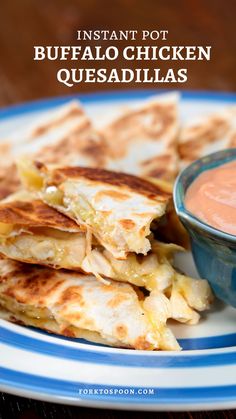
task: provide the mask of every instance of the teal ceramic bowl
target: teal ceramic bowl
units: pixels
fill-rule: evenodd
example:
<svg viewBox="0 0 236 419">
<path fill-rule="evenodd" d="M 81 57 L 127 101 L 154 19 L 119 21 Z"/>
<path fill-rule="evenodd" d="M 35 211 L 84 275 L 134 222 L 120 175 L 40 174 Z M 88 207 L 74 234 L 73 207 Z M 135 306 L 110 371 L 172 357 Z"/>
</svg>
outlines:
<svg viewBox="0 0 236 419">
<path fill-rule="evenodd" d="M 236 160 L 236 148 L 233 148 L 211 154 L 196 161 L 185 169 L 179 176 L 176 181 L 174 189 L 174 197 L 175 209 L 183 224 L 190 234 L 193 257 L 198 271 L 201 278 L 207 279 L 210 283 L 217 297 L 236 308 L 236 236 L 221 231 L 208 225 L 201 220 L 197 218 L 184 207 L 185 195 L 188 188 L 198 175 L 204 171 L 215 168 L 225 163 Z"/>
</svg>

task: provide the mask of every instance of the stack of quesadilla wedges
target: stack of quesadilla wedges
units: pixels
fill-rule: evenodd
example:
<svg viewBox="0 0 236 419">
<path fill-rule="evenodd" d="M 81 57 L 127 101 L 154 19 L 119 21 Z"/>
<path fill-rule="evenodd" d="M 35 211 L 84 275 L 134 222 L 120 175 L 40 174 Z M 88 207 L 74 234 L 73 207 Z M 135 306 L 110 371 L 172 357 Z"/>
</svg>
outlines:
<svg viewBox="0 0 236 419">
<path fill-rule="evenodd" d="M 56 334 L 85 339 L 117 347 L 147 350 L 180 350 L 179 345 L 169 325 L 171 320 L 191 325 L 198 323 L 201 311 L 208 310 L 213 297 L 207 281 L 190 278 L 175 268 L 174 255 L 188 245 L 188 237 L 175 213 L 172 200 L 172 184 L 180 168 L 211 150 L 212 143 L 221 149 L 228 145 L 235 146 L 235 109 L 229 109 L 184 125 L 180 123 L 178 93 L 153 96 L 148 100 L 122 110 L 109 113 L 94 120 L 85 111 L 79 102 L 73 101 L 55 109 L 50 109 L 42 116 L 35 117 L 35 123 L 24 130 L 16 131 L 11 139 L 1 143 L 0 206 L 0 316 L 10 321 L 40 328 Z"/>
<path fill-rule="evenodd" d="M 19 163 L 19 173 L 22 183 L 22 189 L 0 202 L 0 304 L 7 319 L 23 324 L 37 327 L 59 334 L 98 342 L 113 346 L 147 350 L 180 350 L 179 345 L 167 323 L 168 318 L 184 323 L 195 324 L 199 321 L 199 312 L 208 309 L 213 297 L 207 281 L 193 279 L 178 272 L 173 265 L 174 252 L 184 250 L 176 245 L 158 240 L 158 225 L 165 215 L 171 194 L 156 184 L 132 175 L 100 169 L 74 166 L 57 167 L 37 162 L 24 160 Z"/>
<path fill-rule="evenodd" d="M 138 106 L 121 111 L 113 118 L 109 117 L 104 124 L 98 124 L 89 117 L 80 103 L 75 100 L 53 109 L 49 109 L 43 116 L 35 117 L 35 122 L 30 126 L 15 131 L 11 138 L 1 139 L 0 146 L 0 198 L 4 198 L 20 188 L 20 183 L 15 164 L 15 160 L 22 156 L 50 164 L 103 168 L 131 173 L 140 176 L 150 176 L 169 180 L 173 180 L 178 171 L 177 137 L 179 130 L 178 103 L 179 95 L 174 93 L 152 97 Z"/>
</svg>

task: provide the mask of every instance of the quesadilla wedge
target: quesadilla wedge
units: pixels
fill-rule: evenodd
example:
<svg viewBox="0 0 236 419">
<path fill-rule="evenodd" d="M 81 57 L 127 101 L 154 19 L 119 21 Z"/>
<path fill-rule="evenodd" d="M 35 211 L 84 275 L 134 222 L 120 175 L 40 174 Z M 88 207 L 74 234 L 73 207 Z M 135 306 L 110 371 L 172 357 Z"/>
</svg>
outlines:
<svg viewBox="0 0 236 419">
<path fill-rule="evenodd" d="M 159 318 L 153 317 L 153 303 L 151 297 L 144 297 L 141 291 L 137 292 L 131 285 L 112 281 L 107 285 L 98 282 L 95 277 L 67 271 L 57 271 L 51 269 L 2 260 L 0 260 L 0 305 L 5 311 L 2 316 L 12 321 L 41 328 L 57 334 L 78 338 L 84 338 L 88 340 L 102 343 L 113 346 L 147 350 L 163 349 L 168 350 L 179 350 L 180 348 L 172 332 L 166 325 L 166 319 L 169 315 L 168 308 L 160 314 Z M 163 295 L 161 299 L 168 300 Z"/>
<path fill-rule="evenodd" d="M 24 185 L 29 189 L 37 190 L 41 199 L 49 205 L 76 221 L 80 227 L 93 235 L 102 246 L 116 258 L 125 258 L 129 252 L 146 255 L 151 248 L 150 240 L 151 226 L 152 222 L 161 218 L 165 212 L 166 207 L 171 195 L 157 186 L 148 181 L 131 175 L 99 169 L 75 167 L 55 168 L 50 168 L 38 162 L 32 163 L 19 162 L 19 172 Z"/>
<path fill-rule="evenodd" d="M 15 130 L 7 140 L 4 139 L 0 144 L 1 157 L 0 161 L 1 165 L 0 176 L 0 200 L 20 189 L 20 181 L 17 172 L 15 161 L 19 156 L 29 157 L 33 159 L 39 159 L 46 163 L 59 163 L 62 165 L 77 165 L 84 166 L 101 167 L 105 166 L 106 154 L 105 143 L 100 135 L 95 130 L 91 121 L 78 101 L 72 101 L 70 102 L 51 110 L 51 109 L 39 116 L 35 116 L 34 122 L 29 126 Z"/>
<path fill-rule="evenodd" d="M 59 267 L 73 269 L 80 265 L 85 255 L 85 236 L 78 225 L 70 219 L 46 205 L 42 201 L 32 199 L 28 193 L 22 192 L 17 192 L 0 203 L 0 252 L 3 256 L 29 263 L 42 263 L 56 268 Z"/>
<path fill-rule="evenodd" d="M 142 177 L 147 176 L 169 180 L 173 180 L 178 172 L 178 167 L 177 138 L 179 131 L 179 118 L 178 113 L 179 95 L 176 93 L 171 93 L 151 97 L 136 106 L 128 107 L 111 118 L 107 117 L 106 122 L 99 130 L 107 145 L 108 157 L 105 167 L 110 170 L 121 171 Z"/>
<path fill-rule="evenodd" d="M 228 148 L 236 147 L 236 107 L 234 106 L 224 108 L 220 111 L 204 116 L 188 122 L 181 130 L 178 142 L 178 148 L 181 161 L 181 167 L 183 168 L 194 161 L 212 152 Z"/>
<path fill-rule="evenodd" d="M 178 246 L 159 243 L 152 238 L 153 248 L 146 256 L 138 255 L 129 253 L 126 259 L 118 260 L 108 251 L 101 246 L 94 238 L 88 247 L 86 232 L 76 223 L 71 219 L 39 200 L 34 198 L 30 193 L 22 191 L 12 195 L 0 203 L 0 254 L 4 257 L 27 263 L 39 264 L 59 269 L 62 268 L 81 271 L 87 273 L 93 273 L 98 276 L 106 277 L 144 287 L 149 290 L 156 289 L 163 291 L 169 287 L 174 273 L 168 264 L 172 259 L 174 252 L 182 249 Z"/>
<path fill-rule="evenodd" d="M 42 161 L 45 163 L 65 165 L 75 165 L 95 167 L 104 167 L 106 160 L 106 148 L 105 143 L 102 137 L 95 129 L 91 121 L 78 101 L 72 101 L 60 109 L 59 107 L 55 117 L 51 116 L 44 122 L 35 127 L 31 134 L 32 138 L 31 145 L 27 144 L 21 151 L 21 155 L 28 155 L 32 158 Z"/>
<path fill-rule="evenodd" d="M 8 142 L 10 147 L 9 153 L 13 162 L 20 156 L 29 156 L 33 159 L 39 159 L 46 163 L 58 163 L 66 165 L 69 164 L 85 166 L 97 166 L 101 165 L 105 155 L 101 142 L 101 137 L 95 130 L 91 121 L 78 101 L 73 101 L 49 111 L 41 116 L 35 117 L 35 122 L 24 130 L 17 131 Z M 7 167 L 9 162 L 8 158 Z"/>
<path fill-rule="evenodd" d="M 169 306 L 168 316 L 182 322 L 195 323 L 200 319 L 195 310 L 200 311 L 208 309 L 212 299 L 210 288 L 206 281 L 193 279 L 183 275 L 180 281 L 180 275 L 173 267 L 173 258 L 175 253 L 183 250 L 182 248 L 173 244 L 166 244 L 155 240 L 151 237 L 151 250 L 146 256 L 129 253 L 125 259 L 119 260 L 94 240 L 88 246 L 86 233 L 72 220 L 39 200 L 35 200 L 29 193 L 23 191 L 13 195 L 0 204 L 0 255 L 6 258 L 32 264 L 38 264 L 59 269 L 63 268 L 88 273 L 93 273 L 99 281 L 109 285 L 108 278 L 142 287 L 151 292 L 150 296 L 155 304 L 153 311 L 154 315 L 158 318 L 163 309 L 162 305 Z M 173 300 L 179 303 L 170 305 Z M 162 301 L 164 297 L 170 299 Z"/>
</svg>

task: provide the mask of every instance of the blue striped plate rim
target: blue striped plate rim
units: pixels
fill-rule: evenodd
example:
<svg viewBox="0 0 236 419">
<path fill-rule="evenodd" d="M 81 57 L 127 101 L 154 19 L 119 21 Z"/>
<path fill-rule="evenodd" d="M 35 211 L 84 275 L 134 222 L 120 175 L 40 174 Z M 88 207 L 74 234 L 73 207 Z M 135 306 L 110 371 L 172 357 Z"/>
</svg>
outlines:
<svg viewBox="0 0 236 419">
<path fill-rule="evenodd" d="M 236 397 L 236 385 L 231 385 L 208 387 L 204 386 L 198 387 L 172 387 L 168 388 L 158 387 L 151 387 L 154 391 L 150 394 L 137 394 L 135 395 L 125 394 L 125 390 L 135 389 L 136 391 L 145 387 L 138 387 L 99 385 L 91 383 L 85 383 L 77 381 L 69 381 L 50 378 L 16 371 L 6 368 L 0 368 L 0 385 L 5 386 L 28 390 L 39 393 L 45 393 L 56 396 L 66 397 L 72 399 L 102 402 L 107 401 L 119 403 L 140 403 L 138 404 L 153 403 L 157 404 L 166 403 L 184 403 L 200 403 L 226 401 L 235 401 Z M 89 394 L 85 389 L 100 390 L 100 394 Z M 119 390 L 123 390 L 123 394 L 119 394 Z"/>
<path fill-rule="evenodd" d="M 75 95 L 65 95 L 60 97 L 47 98 L 5 107 L 0 110 L 0 118 L 2 119 L 14 116 L 20 116 L 21 114 L 39 111 L 41 111 L 52 108 L 56 106 L 62 105 L 69 101 L 79 99 L 83 104 L 102 101 L 120 101 L 125 100 L 143 99 L 151 95 L 175 92 L 175 90 L 164 90 L 144 89 L 140 90 L 136 90 L 118 90 L 110 92 L 108 91 L 104 91 L 93 93 L 87 93 Z M 209 91 L 185 91 L 177 90 L 181 93 L 181 97 L 183 100 L 216 101 L 221 101 L 227 103 L 232 103 L 236 102 L 236 93 Z"/>
<path fill-rule="evenodd" d="M 111 352 L 104 352 L 96 351 L 95 346 L 90 350 L 66 346 L 52 342 L 45 341 L 20 334 L 10 330 L 0 327 L 0 338 L 3 343 L 21 349 L 45 355 L 49 355 L 55 357 L 73 360 L 84 361 L 96 364 L 116 365 L 120 366 L 141 367 L 147 367 L 147 362 L 149 367 L 174 368 L 193 368 L 211 366 L 236 364 L 236 351 L 224 353 L 206 354 L 207 353 L 190 355 L 178 354 L 178 356 L 168 355 L 162 355 L 160 358 L 157 351 L 154 355 L 146 355 L 130 353 L 130 354 L 119 352 L 121 353 Z M 221 338 L 226 338 L 223 335 Z"/>
</svg>

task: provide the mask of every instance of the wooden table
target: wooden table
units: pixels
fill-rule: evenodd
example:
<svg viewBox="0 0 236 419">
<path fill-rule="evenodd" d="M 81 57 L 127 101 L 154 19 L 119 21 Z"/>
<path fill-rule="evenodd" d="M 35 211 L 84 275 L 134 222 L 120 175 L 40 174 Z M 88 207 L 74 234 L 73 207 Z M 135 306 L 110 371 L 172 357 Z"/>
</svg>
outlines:
<svg viewBox="0 0 236 419">
<path fill-rule="evenodd" d="M 103 29 L 111 30 L 142 29 L 156 30 L 167 29 L 169 33 L 167 45 L 212 45 L 212 61 L 184 62 L 184 67 L 188 68 L 189 79 L 184 85 L 166 84 L 158 85 L 142 84 L 139 88 L 156 87 L 227 91 L 236 91 L 236 47 L 235 26 L 236 0 L 172 0 L 118 0 L 114 2 L 107 0 L 56 0 L 52 1 L 46 0 L 37 1 L 29 0 L 1 0 L 0 11 L 0 106 L 46 97 L 97 90 L 126 89 L 127 85 L 115 84 L 83 84 L 70 88 L 60 85 L 56 79 L 56 72 L 63 64 L 53 61 L 37 62 L 33 60 L 33 45 L 76 45 L 76 31 L 80 29 L 88 30 Z M 25 399 L 1 393 L 0 400 L 0 419 L 19 418 L 75 418 L 79 417 L 114 418 L 125 417 L 123 412 L 108 411 L 62 406 Z M 236 411 L 225 412 L 177 413 L 126 413 L 131 418 L 157 417 L 182 418 L 234 418 Z M 115 63 L 117 68 L 127 67 L 122 59 Z M 161 67 L 164 72 L 170 63 L 161 63 Z M 149 62 L 149 69 L 158 65 L 154 62 Z M 109 61 L 105 67 L 111 68 L 115 64 Z M 128 85 L 129 88 L 137 88 L 134 82 Z M 173 66 L 176 70 L 180 64 L 176 62 Z M 100 62 L 94 62 L 93 67 L 99 66 Z M 71 63 L 65 63 L 70 67 Z M 121 42 L 119 46 L 125 45 Z"/>
</svg>

